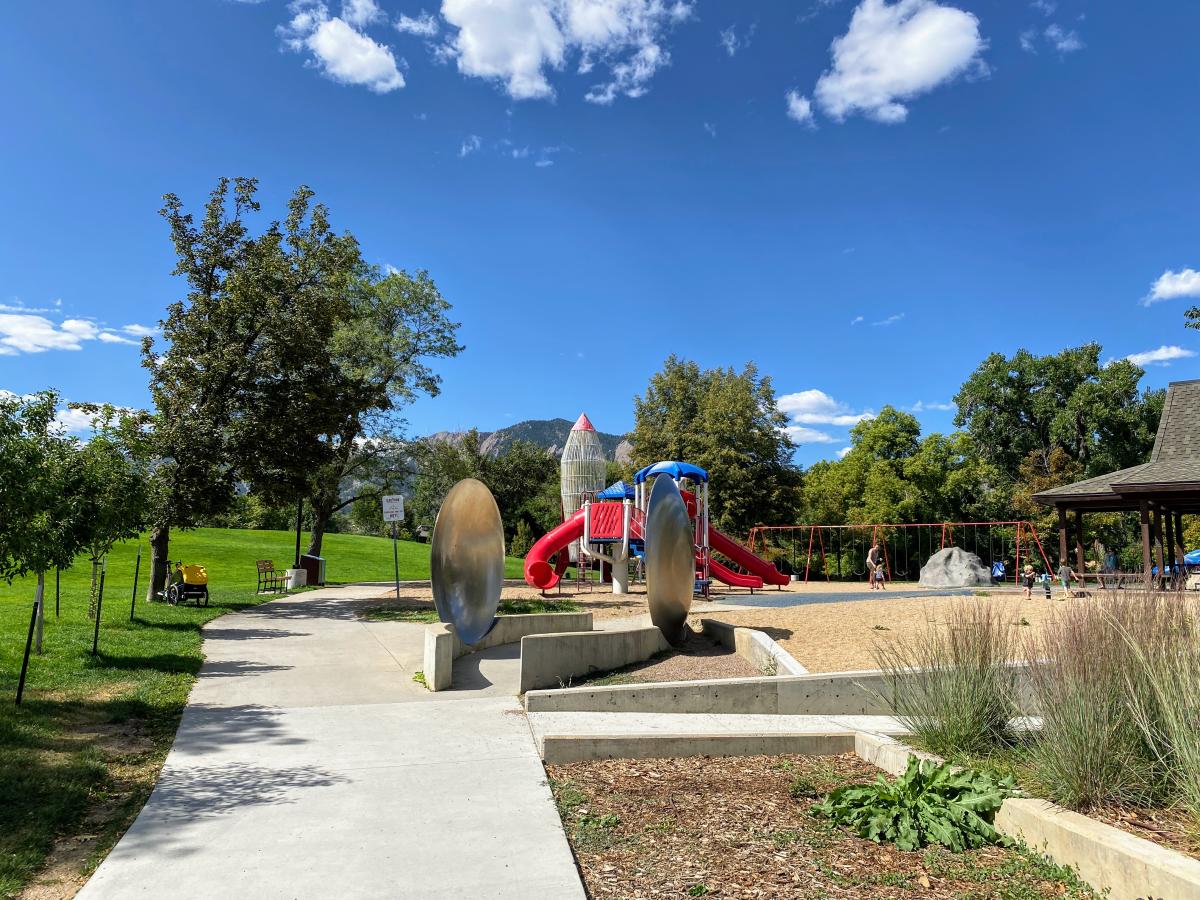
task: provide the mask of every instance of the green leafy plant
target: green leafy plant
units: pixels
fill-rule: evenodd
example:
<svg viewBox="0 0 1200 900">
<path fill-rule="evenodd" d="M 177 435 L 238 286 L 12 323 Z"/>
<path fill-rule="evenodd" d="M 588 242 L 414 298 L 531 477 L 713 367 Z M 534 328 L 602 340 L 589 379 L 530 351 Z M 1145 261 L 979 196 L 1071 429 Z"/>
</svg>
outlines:
<svg viewBox="0 0 1200 900">
<path fill-rule="evenodd" d="M 956 852 L 1006 841 L 992 826 L 995 814 L 1005 798 L 1015 792 L 1013 779 L 1009 776 L 997 782 L 983 773 L 910 757 L 906 772 L 900 777 L 891 781 L 881 774 L 873 784 L 851 785 L 836 789 L 821 803 L 813 807 L 812 812 L 853 829 L 859 836 L 881 843 L 885 841 L 893 843 L 901 850 L 915 850 L 932 843 L 938 843 Z"/>
</svg>

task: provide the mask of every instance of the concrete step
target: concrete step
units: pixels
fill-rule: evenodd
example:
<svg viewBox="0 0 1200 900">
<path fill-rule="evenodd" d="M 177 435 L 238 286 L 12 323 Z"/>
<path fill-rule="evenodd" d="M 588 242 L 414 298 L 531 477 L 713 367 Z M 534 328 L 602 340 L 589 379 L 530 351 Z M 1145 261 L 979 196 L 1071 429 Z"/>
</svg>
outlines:
<svg viewBox="0 0 1200 900">
<path fill-rule="evenodd" d="M 781 754 L 832 755 L 853 751 L 856 731 L 867 731 L 891 735 L 905 734 L 905 730 L 890 716 L 827 716 L 740 714 L 671 714 L 550 712 L 526 714 L 539 752 L 546 763 L 563 763 L 614 758 L 777 755 Z"/>
</svg>

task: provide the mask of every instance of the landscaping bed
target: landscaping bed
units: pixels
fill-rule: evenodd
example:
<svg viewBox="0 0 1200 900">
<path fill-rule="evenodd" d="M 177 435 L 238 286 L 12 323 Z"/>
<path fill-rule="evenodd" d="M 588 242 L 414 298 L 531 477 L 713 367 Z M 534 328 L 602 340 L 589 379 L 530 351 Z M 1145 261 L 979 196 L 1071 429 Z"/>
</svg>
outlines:
<svg viewBox="0 0 1200 900">
<path fill-rule="evenodd" d="M 700 632 L 691 632 L 686 642 L 679 647 L 656 655 L 648 660 L 613 671 L 573 680 L 573 686 L 586 685 L 598 686 L 761 676 L 762 672 L 731 648 L 716 642 L 709 636 Z"/>
<path fill-rule="evenodd" d="M 933 847 L 907 853 L 866 840 L 809 812 L 816 799 L 836 787 L 873 780 L 880 771 L 851 754 L 834 757 L 775 757 L 612 760 L 547 767 L 551 787 L 589 894 L 595 900 L 660 897 L 787 898 L 896 898 L 917 895 L 932 898 L 998 898 L 1093 897 L 1093 893 L 1070 873 L 1025 850 L 991 847 L 957 853 Z"/>
</svg>

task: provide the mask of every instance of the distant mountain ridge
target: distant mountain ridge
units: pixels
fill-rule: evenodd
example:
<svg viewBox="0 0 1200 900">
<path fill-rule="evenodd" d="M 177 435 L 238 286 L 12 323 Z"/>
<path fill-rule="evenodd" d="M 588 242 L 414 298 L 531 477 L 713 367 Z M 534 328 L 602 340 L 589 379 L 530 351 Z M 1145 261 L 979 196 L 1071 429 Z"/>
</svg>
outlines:
<svg viewBox="0 0 1200 900">
<path fill-rule="evenodd" d="M 516 440 L 521 440 L 540 446 L 556 456 L 561 454 L 574 423 L 571 419 L 557 418 L 548 420 L 526 420 L 493 432 L 479 432 L 481 451 L 489 456 L 499 456 L 506 452 Z M 606 457 L 611 460 L 624 461 L 628 459 L 633 448 L 626 436 L 596 431 Z M 467 432 L 439 432 L 428 436 L 426 440 L 455 442 L 463 439 Z"/>
</svg>

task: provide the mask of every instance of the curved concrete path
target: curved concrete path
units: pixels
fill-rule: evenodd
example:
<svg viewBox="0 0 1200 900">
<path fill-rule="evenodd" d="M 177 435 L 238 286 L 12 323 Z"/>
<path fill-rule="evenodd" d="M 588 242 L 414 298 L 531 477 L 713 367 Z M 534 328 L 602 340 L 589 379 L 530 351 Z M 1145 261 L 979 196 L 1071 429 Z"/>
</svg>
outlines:
<svg viewBox="0 0 1200 900">
<path fill-rule="evenodd" d="M 401 623 L 367 623 L 357 617 L 363 598 L 377 595 L 378 587 L 328 589 L 303 593 L 219 618 L 205 628 L 204 663 L 157 785 L 138 818 L 78 895 L 85 899 L 234 897 L 275 898 L 581 898 L 585 896 L 528 726 L 517 702 L 518 664 L 516 644 L 471 655 L 455 662 L 455 689 L 433 695 L 411 679 L 422 666 L 424 626 Z"/>
</svg>

